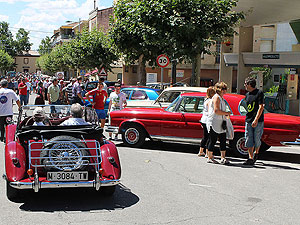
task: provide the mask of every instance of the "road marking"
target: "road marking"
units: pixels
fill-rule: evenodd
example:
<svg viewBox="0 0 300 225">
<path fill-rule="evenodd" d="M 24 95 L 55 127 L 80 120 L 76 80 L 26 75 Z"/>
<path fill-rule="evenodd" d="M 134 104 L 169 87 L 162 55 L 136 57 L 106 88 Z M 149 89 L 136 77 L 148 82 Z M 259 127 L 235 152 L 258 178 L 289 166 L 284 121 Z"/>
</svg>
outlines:
<svg viewBox="0 0 300 225">
<path fill-rule="evenodd" d="M 213 186 L 205 185 L 197 184 L 193 183 L 189 183 L 189 185 L 193 186 L 206 187 L 210 188 Z"/>
</svg>

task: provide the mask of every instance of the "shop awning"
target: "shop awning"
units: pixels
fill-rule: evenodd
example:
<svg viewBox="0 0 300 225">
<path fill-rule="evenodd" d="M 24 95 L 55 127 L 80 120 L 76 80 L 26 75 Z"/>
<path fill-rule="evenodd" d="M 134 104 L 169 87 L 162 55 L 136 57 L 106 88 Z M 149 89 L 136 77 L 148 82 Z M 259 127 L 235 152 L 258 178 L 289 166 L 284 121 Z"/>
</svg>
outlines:
<svg viewBox="0 0 300 225">
<path fill-rule="evenodd" d="M 263 53 L 257 52 L 259 53 L 242 53 L 243 61 L 246 67 L 260 67 L 265 66 L 281 68 L 300 68 L 300 52 L 267 52 Z M 238 66 L 238 54 L 230 53 L 224 53 L 224 60 L 226 65 L 229 66 Z"/>
</svg>

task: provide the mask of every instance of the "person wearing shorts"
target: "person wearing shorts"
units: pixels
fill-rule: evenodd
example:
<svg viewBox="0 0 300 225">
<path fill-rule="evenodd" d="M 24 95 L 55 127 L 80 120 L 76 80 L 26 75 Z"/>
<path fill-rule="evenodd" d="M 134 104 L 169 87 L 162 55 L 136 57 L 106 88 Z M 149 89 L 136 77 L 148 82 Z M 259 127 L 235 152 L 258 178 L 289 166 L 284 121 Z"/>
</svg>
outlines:
<svg viewBox="0 0 300 225">
<path fill-rule="evenodd" d="M 85 94 L 85 95 L 87 99 L 91 104 L 95 110 L 101 123 L 101 128 L 104 128 L 105 124 L 106 114 L 104 108 L 105 103 L 108 96 L 106 91 L 104 90 L 103 89 L 104 86 L 102 82 L 99 82 L 98 87 L 99 88 L 90 91 Z M 91 101 L 90 96 L 92 96 L 93 101 Z"/>
<path fill-rule="evenodd" d="M 263 115 L 264 107 L 264 95 L 262 91 L 256 88 L 256 81 L 253 77 L 248 77 L 245 81 L 244 87 L 248 92 L 246 95 L 245 100 L 247 107 L 248 111 L 246 115 L 245 126 L 245 137 L 246 141 L 245 144 L 248 149 L 249 158 L 244 162 L 244 165 L 253 165 L 258 158 L 259 151 L 261 144 L 261 138 L 263 133 L 264 123 L 264 113 Z M 255 150 L 255 157 L 254 154 L 254 148 Z"/>
</svg>

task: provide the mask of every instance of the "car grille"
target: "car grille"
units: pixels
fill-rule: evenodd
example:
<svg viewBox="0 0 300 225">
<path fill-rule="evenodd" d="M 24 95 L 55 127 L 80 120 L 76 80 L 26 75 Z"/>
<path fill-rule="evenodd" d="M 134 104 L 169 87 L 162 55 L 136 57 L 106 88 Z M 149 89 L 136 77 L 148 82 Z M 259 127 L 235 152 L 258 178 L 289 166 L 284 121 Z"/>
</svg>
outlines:
<svg viewBox="0 0 300 225">
<path fill-rule="evenodd" d="M 44 168 L 47 170 L 58 170 L 63 171 L 80 170 L 87 166 L 94 166 L 97 172 L 100 168 L 100 165 L 102 161 L 100 145 L 99 141 L 93 140 L 87 140 L 83 141 L 79 140 L 77 141 L 57 141 L 53 142 L 49 141 L 41 141 L 35 142 L 33 141 L 29 143 L 29 159 L 30 167 L 40 168 Z M 47 148 L 47 145 L 52 147 Z"/>
</svg>

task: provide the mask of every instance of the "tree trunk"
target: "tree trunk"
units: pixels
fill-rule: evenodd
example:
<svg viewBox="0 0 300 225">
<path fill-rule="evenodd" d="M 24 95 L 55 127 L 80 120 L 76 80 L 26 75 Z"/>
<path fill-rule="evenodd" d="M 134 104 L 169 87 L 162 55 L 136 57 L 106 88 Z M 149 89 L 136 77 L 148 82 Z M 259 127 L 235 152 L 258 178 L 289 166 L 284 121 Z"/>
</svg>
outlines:
<svg viewBox="0 0 300 225">
<path fill-rule="evenodd" d="M 145 84 L 146 86 L 146 66 L 144 61 L 143 60 L 143 56 L 142 54 L 139 58 L 138 72 L 138 80 L 139 84 L 144 86 Z"/>
<path fill-rule="evenodd" d="M 195 78 L 195 86 L 201 87 L 200 86 L 201 70 L 201 53 L 197 55 L 196 59 Z"/>
</svg>

